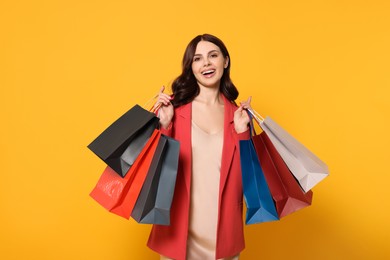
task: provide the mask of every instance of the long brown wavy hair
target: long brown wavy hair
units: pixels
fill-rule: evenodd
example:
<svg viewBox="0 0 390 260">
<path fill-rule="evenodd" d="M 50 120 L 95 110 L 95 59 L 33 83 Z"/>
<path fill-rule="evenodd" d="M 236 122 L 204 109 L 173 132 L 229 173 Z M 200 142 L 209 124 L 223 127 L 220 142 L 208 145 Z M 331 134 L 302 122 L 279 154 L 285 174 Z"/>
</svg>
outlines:
<svg viewBox="0 0 390 260">
<path fill-rule="evenodd" d="M 177 107 L 186 104 L 190 102 L 199 94 L 200 90 L 195 77 L 192 70 L 192 64 L 196 49 L 197 45 L 200 41 L 207 41 L 217 45 L 220 49 L 224 57 L 228 57 L 229 61 L 228 65 L 224 72 L 220 82 L 220 91 L 226 98 L 232 102 L 234 102 L 238 96 L 238 91 L 232 81 L 230 77 L 230 71 L 231 61 L 230 56 L 226 47 L 224 43 L 220 39 L 215 36 L 209 34 L 197 35 L 194 39 L 193 38 L 186 48 L 183 58 L 182 63 L 182 73 L 174 80 L 172 84 L 173 97 L 172 103 L 174 107 Z"/>
</svg>

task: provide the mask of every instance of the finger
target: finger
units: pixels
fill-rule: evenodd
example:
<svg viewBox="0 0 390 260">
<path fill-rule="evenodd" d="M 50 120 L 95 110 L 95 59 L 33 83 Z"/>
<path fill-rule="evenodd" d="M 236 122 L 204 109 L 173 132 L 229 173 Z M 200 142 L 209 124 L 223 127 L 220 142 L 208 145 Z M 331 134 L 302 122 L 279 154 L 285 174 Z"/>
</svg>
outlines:
<svg viewBox="0 0 390 260">
<path fill-rule="evenodd" d="M 250 105 L 251 101 L 251 98 L 253 97 L 249 96 L 247 100 L 242 102 L 241 103 L 245 105 Z"/>
<path fill-rule="evenodd" d="M 236 111 L 236 113 L 240 116 L 241 116 L 243 111 L 243 107 L 240 105 Z"/>
<path fill-rule="evenodd" d="M 170 101 L 170 97 L 162 94 L 160 94 L 159 97 L 153 107 L 155 110 L 158 106 L 159 107 L 162 105 L 167 106 L 171 104 Z"/>
<path fill-rule="evenodd" d="M 244 102 L 240 105 L 244 108 L 242 109 L 247 109 L 251 106 L 245 102 Z"/>
<path fill-rule="evenodd" d="M 173 98 L 173 96 L 165 93 L 163 93 L 165 89 L 165 86 L 162 86 L 159 93 L 158 92 L 158 97 L 162 96 L 166 96 L 169 100 L 172 100 Z"/>
<path fill-rule="evenodd" d="M 160 102 L 156 102 L 153 107 L 154 112 L 155 110 L 160 108 L 162 103 Z"/>
<path fill-rule="evenodd" d="M 157 103 L 161 103 L 165 105 L 168 105 L 170 103 L 170 99 L 166 97 L 163 96 L 157 100 Z"/>
<path fill-rule="evenodd" d="M 250 104 L 252 96 L 251 98 L 251 96 L 244 102 L 242 102 L 242 106 L 246 109 L 250 109 L 251 108 Z"/>
<path fill-rule="evenodd" d="M 162 86 L 160 89 L 160 93 L 159 91 L 160 94 L 164 92 L 165 88 L 165 86 Z"/>
<path fill-rule="evenodd" d="M 167 99 L 167 100 L 171 100 L 173 98 L 169 95 L 164 93 L 160 93 L 158 97 L 158 98 L 163 97 Z"/>
</svg>

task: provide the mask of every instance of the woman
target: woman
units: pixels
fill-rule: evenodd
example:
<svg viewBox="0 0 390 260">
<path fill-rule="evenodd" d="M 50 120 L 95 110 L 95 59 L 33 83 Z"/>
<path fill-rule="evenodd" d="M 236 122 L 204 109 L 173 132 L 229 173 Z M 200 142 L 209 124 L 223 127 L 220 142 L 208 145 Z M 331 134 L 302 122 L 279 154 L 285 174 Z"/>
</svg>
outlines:
<svg viewBox="0 0 390 260">
<path fill-rule="evenodd" d="M 244 246 L 242 211 L 242 187 L 238 143 L 240 139 L 248 139 L 250 135 L 248 128 L 249 118 L 245 110 L 250 104 L 250 98 L 237 107 L 234 102 L 238 95 L 238 91 L 230 79 L 230 56 L 223 42 L 215 36 L 204 34 L 194 38 L 187 47 L 183 58 L 182 73 L 172 84 L 173 97 L 163 93 L 164 87 L 160 90 L 159 98 L 155 106 L 161 105 L 159 115 L 162 132 L 174 138 L 180 142 L 180 149 L 179 166 L 174 197 L 171 209 L 171 226 L 154 225 L 147 245 L 160 254 L 162 259 L 237 259 Z"/>
</svg>

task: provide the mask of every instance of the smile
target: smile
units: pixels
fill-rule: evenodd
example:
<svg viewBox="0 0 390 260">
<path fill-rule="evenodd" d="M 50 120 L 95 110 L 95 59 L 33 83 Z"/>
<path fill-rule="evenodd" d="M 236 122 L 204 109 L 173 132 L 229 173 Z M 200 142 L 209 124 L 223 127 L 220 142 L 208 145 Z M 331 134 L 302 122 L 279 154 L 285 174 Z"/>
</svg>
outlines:
<svg viewBox="0 0 390 260">
<path fill-rule="evenodd" d="M 216 70 L 214 69 L 210 69 L 212 70 L 207 70 L 200 73 L 206 77 L 209 77 L 213 76 Z"/>
</svg>

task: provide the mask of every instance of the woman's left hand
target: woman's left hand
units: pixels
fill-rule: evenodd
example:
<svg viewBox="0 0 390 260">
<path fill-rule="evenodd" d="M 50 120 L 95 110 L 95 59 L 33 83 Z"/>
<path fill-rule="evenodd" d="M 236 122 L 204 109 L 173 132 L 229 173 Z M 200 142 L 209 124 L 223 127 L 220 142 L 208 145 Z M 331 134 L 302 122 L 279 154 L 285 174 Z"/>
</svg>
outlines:
<svg viewBox="0 0 390 260">
<path fill-rule="evenodd" d="M 240 104 L 239 108 L 235 111 L 234 116 L 234 126 L 237 133 L 242 133 L 248 130 L 248 125 L 250 121 L 250 118 L 246 109 L 251 109 L 250 103 L 251 101 L 251 97 L 250 97 L 245 101 L 240 103 Z"/>
</svg>

